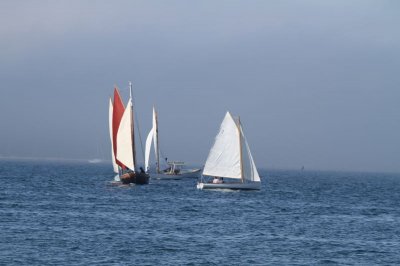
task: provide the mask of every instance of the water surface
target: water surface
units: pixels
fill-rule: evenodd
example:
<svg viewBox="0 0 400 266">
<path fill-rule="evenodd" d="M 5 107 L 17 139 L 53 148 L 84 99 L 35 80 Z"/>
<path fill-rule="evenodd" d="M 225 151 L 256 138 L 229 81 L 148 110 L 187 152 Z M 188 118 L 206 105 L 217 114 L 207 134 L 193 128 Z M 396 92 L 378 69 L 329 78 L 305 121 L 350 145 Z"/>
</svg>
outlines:
<svg viewBox="0 0 400 266">
<path fill-rule="evenodd" d="M 263 181 L 262 191 L 197 191 L 195 179 L 175 181 L 153 181 L 147 186 L 121 186 L 114 184 L 110 165 L 63 162 L 13 161 L 0 161 L 0 264 L 9 265 L 29 264 L 34 265 L 91 265 L 95 264 L 114 265 L 124 264 L 137 265 L 322 265 L 369 265 L 373 264 L 400 265 L 400 175 L 388 174 L 293 171 L 260 171 Z"/>
</svg>

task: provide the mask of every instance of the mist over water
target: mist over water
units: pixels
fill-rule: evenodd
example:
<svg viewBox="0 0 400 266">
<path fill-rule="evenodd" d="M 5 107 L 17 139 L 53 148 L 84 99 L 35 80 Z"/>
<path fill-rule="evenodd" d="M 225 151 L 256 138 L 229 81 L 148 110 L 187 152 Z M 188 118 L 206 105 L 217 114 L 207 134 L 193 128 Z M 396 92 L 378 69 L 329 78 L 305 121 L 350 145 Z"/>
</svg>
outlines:
<svg viewBox="0 0 400 266">
<path fill-rule="evenodd" d="M 203 165 L 225 111 L 240 116 L 256 163 L 267 167 L 300 169 L 303 164 L 308 169 L 399 172 L 400 144 L 399 89 L 400 44 L 398 6 L 394 1 L 295 1 L 204 1 L 189 4 L 185 1 L 172 1 L 167 4 L 159 1 L 78 2 L 63 1 L 34 3 L 4 0 L 0 4 L 0 81 L 0 120 L 2 127 L 0 135 L 0 152 L 3 156 L 82 159 L 110 158 L 108 128 L 108 100 L 115 84 L 119 86 L 126 102 L 128 81 L 133 82 L 135 100 L 143 136 L 151 129 L 151 106 L 156 105 L 159 112 L 161 146 L 167 157 Z"/>
</svg>

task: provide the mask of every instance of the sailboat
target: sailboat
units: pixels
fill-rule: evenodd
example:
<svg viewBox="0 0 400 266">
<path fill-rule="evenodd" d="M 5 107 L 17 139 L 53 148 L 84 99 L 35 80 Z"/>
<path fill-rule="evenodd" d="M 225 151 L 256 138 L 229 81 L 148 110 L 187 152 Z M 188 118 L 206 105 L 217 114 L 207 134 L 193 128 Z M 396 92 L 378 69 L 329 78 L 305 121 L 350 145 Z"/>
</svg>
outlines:
<svg viewBox="0 0 400 266">
<path fill-rule="evenodd" d="M 165 168 L 161 170 L 160 159 L 159 139 L 158 118 L 158 113 L 153 106 L 153 126 L 148 135 L 146 140 L 145 157 L 145 168 L 147 173 L 150 169 L 150 156 L 152 143 L 153 142 L 156 165 L 155 173 L 151 173 L 152 178 L 159 179 L 172 179 L 176 180 L 188 177 L 198 177 L 202 169 L 185 169 L 183 166 L 186 164 L 184 162 L 176 161 L 170 161 L 166 160 L 165 164 L 166 164 Z"/>
<path fill-rule="evenodd" d="M 102 163 L 102 159 L 98 158 L 93 158 L 95 159 L 89 159 L 88 162 L 92 164 L 95 164 Z"/>
<path fill-rule="evenodd" d="M 133 183 L 138 184 L 149 184 L 149 176 L 141 166 L 139 172 L 137 168 L 134 124 L 134 113 L 132 101 L 132 83 L 129 81 L 130 97 L 125 108 L 117 88 L 114 89 L 114 102 L 112 102 L 110 98 L 109 109 L 109 120 L 112 155 L 113 166 L 114 172 L 118 174 L 120 181 L 125 184 Z"/>
<path fill-rule="evenodd" d="M 105 161 L 101 158 L 103 158 L 102 154 L 103 155 L 102 151 L 101 146 L 100 144 L 97 144 L 97 153 L 96 151 L 97 157 L 90 159 L 88 159 L 88 163 L 93 164 L 99 164 L 104 162 Z M 112 102 L 111 103 L 112 105 Z"/>
<path fill-rule="evenodd" d="M 201 179 L 197 184 L 197 189 L 231 189 L 254 190 L 259 190 L 261 187 L 261 181 L 246 139 L 244 135 L 242 126 L 239 117 L 235 119 L 229 112 L 227 112 L 221 124 L 219 132 L 211 149 L 205 164 Z M 207 181 L 205 177 L 212 178 L 211 181 Z"/>
</svg>

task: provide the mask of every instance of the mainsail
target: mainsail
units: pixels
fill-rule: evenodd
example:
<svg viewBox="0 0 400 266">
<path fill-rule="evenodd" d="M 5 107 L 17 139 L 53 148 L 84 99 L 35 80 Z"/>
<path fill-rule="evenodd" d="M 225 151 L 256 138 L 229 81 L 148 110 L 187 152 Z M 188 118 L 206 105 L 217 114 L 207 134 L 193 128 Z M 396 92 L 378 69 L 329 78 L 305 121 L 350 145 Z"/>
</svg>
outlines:
<svg viewBox="0 0 400 266">
<path fill-rule="evenodd" d="M 148 171 L 149 169 L 150 154 L 152 141 L 153 139 L 153 134 L 154 128 L 152 128 L 149 133 L 146 140 L 145 155 L 145 170 Z"/>
<path fill-rule="evenodd" d="M 235 121 L 229 112 L 227 112 L 224 119 L 222 123 L 218 134 L 215 139 L 214 145 L 211 149 L 204 167 L 203 175 L 225 177 L 240 179 L 242 178 L 241 173 L 240 144 L 239 137 L 239 133 L 237 125 Z"/>
<path fill-rule="evenodd" d="M 114 172 L 117 173 L 118 173 L 118 165 L 116 164 L 114 151 L 113 134 L 113 106 L 111 98 L 109 100 L 109 129 L 111 144 L 112 163 Z"/>
<path fill-rule="evenodd" d="M 128 168 L 135 171 L 134 158 L 134 153 L 132 129 L 133 129 L 132 120 L 132 102 L 130 98 L 121 119 L 119 128 L 117 134 L 117 143 L 116 141 L 117 150 L 116 159 Z"/>
<path fill-rule="evenodd" d="M 159 158 L 158 137 L 158 128 L 157 113 L 154 107 L 153 108 L 153 117 L 152 124 L 153 122 L 152 128 L 149 133 L 146 140 L 145 157 L 145 162 L 146 172 L 149 168 L 150 152 L 152 143 L 151 142 L 153 141 L 155 156 L 155 157 L 157 164 L 157 172 L 159 172 Z"/>
<path fill-rule="evenodd" d="M 157 174 L 160 170 L 160 166 L 159 153 L 159 148 L 158 129 L 158 115 L 156 111 L 154 105 L 153 107 L 153 132 L 154 136 L 153 139 L 154 147 L 155 157 L 157 164 Z"/>
</svg>

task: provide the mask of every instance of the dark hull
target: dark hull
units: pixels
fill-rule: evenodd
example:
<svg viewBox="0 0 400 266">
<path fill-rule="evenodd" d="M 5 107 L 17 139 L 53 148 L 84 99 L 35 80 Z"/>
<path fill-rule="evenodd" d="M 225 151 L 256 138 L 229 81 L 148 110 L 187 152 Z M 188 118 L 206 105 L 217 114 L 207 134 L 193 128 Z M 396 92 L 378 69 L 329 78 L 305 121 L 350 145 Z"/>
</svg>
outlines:
<svg viewBox="0 0 400 266">
<path fill-rule="evenodd" d="M 132 173 L 126 173 L 121 176 L 120 177 L 121 182 L 124 184 L 128 184 L 132 183 L 140 185 L 148 184 L 150 176 L 148 174 L 144 173 L 136 173 L 130 172 Z"/>
</svg>

